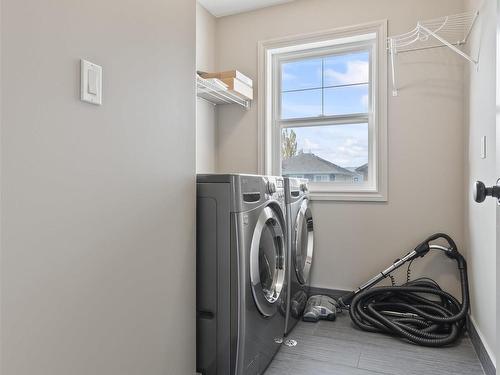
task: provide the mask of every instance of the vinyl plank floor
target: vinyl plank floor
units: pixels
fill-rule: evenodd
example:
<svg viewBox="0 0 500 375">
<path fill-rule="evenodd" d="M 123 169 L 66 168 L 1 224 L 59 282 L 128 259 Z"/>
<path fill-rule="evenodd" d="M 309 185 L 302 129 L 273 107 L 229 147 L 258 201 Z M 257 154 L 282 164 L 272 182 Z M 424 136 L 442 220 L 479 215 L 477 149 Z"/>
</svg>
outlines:
<svg viewBox="0 0 500 375">
<path fill-rule="evenodd" d="M 396 338 L 384 335 L 364 332 L 354 327 L 351 322 L 348 314 L 344 313 L 339 315 L 335 322 L 321 321 L 317 323 L 299 322 L 287 338 L 297 340 L 297 344 L 294 348 L 283 345 L 264 375 L 297 375 L 301 374 L 312 375 L 470 375 L 484 375 L 481 365 L 468 336 L 464 336 L 455 346 L 441 348 L 430 348 L 413 345 Z"/>
</svg>

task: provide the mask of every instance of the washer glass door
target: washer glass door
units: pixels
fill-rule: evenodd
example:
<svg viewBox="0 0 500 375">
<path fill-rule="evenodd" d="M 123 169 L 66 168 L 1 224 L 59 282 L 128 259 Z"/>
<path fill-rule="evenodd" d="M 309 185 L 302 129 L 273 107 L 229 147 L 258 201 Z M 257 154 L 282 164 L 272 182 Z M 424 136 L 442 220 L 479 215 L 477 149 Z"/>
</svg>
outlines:
<svg viewBox="0 0 500 375">
<path fill-rule="evenodd" d="M 302 203 L 296 219 L 294 234 L 295 234 L 295 239 L 293 244 L 294 250 L 293 254 L 295 269 L 299 283 L 306 284 L 309 278 L 310 269 L 312 262 L 314 243 L 314 231 L 312 214 L 308 204 L 308 199 L 304 199 Z"/>
<path fill-rule="evenodd" d="M 274 209 L 269 206 L 263 209 L 258 219 L 253 235 L 250 252 L 250 274 L 253 296 L 259 311 L 266 316 L 272 316 L 276 311 L 276 302 L 279 298 L 283 289 L 285 274 L 285 243 L 281 217 L 277 213 Z"/>
</svg>

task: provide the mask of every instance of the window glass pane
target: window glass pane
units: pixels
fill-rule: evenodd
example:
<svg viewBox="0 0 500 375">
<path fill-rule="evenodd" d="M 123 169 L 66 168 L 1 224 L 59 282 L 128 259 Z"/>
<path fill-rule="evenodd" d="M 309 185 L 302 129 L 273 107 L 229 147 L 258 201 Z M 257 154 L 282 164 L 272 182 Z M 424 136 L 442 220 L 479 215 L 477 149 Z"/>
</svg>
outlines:
<svg viewBox="0 0 500 375">
<path fill-rule="evenodd" d="M 369 82 L 369 54 L 368 50 L 363 52 L 359 52 L 332 56 L 324 58 L 324 87 L 332 86 L 356 84 Z"/>
<path fill-rule="evenodd" d="M 288 128 L 282 130 L 282 175 L 287 176 L 303 176 L 311 181 L 349 185 L 362 184 L 368 180 L 369 173 L 368 166 L 368 123 L 359 124 L 314 126 Z"/>
<path fill-rule="evenodd" d="M 306 59 L 282 64 L 281 79 L 281 91 L 295 90 L 313 88 L 322 88 L 322 58 L 316 58 L 314 59 Z"/>
<path fill-rule="evenodd" d="M 356 113 L 364 113 L 368 112 L 369 98 L 368 91 L 368 84 L 362 84 L 362 85 L 328 88 L 324 90 L 324 115 L 342 115 Z"/>
<path fill-rule="evenodd" d="M 308 117 L 316 117 L 322 115 L 322 89 L 314 90 L 295 91 L 282 93 L 281 100 L 281 118 L 286 119 Z"/>
</svg>

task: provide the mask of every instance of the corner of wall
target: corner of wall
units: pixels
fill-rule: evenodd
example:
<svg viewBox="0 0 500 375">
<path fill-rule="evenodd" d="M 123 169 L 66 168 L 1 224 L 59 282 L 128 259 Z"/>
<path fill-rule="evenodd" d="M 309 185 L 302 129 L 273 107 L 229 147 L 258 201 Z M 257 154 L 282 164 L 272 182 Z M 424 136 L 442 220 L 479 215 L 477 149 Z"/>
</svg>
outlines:
<svg viewBox="0 0 500 375">
<path fill-rule="evenodd" d="M 215 173 L 217 166 L 217 131 L 216 108 L 202 99 L 197 99 L 196 110 L 196 169 L 197 173 Z M 198 2 L 196 4 L 196 69 L 206 71 L 215 71 L 215 57 L 216 53 L 215 32 L 215 26 L 216 18 Z"/>
</svg>

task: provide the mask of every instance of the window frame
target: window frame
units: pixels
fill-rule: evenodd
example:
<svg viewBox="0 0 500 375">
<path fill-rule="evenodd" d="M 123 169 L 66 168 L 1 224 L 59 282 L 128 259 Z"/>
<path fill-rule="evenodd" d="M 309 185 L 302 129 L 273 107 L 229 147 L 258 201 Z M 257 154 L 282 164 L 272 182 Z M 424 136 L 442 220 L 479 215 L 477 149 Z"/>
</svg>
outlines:
<svg viewBox="0 0 500 375">
<path fill-rule="evenodd" d="M 311 198 L 320 200 L 387 201 L 387 55 L 386 51 L 387 19 L 365 24 L 308 34 L 259 42 L 259 86 L 261 90 L 259 97 L 258 155 L 259 173 L 281 175 L 281 132 L 283 123 L 288 128 L 303 126 L 334 125 L 368 123 L 369 135 L 369 165 L 370 171 L 369 184 L 357 185 L 335 185 L 335 183 L 310 183 Z M 290 61 L 317 56 L 324 56 L 347 53 L 366 49 L 370 47 L 370 73 L 369 104 L 368 113 L 343 115 L 323 116 L 315 118 L 281 119 L 281 73 L 280 64 L 284 61 Z"/>
</svg>

